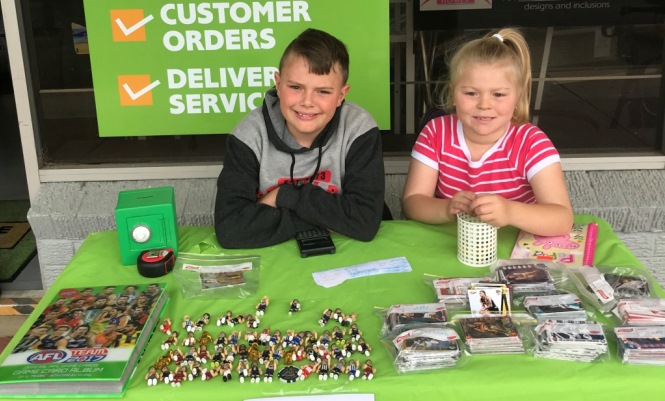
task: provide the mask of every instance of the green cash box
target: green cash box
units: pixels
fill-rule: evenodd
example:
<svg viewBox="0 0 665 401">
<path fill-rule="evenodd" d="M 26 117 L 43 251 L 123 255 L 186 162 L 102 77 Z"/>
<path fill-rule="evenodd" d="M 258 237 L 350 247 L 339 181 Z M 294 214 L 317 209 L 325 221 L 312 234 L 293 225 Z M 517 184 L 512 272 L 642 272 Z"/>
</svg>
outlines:
<svg viewBox="0 0 665 401">
<path fill-rule="evenodd" d="M 137 264 L 137 258 L 142 251 L 154 249 L 172 248 L 177 256 L 177 221 L 174 188 L 170 186 L 134 190 L 120 191 L 115 212 L 121 259 L 123 265 Z"/>
</svg>

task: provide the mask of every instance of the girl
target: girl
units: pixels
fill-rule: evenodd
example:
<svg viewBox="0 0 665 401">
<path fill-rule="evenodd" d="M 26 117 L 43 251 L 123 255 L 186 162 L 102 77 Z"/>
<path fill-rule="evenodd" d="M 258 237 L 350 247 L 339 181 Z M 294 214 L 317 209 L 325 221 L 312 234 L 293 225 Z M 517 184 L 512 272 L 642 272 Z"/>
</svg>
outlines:
<svg viewBox="0 0 665 401">
<path fill-rule="evenodd" d="M 424 128 L 414 146 L 403 198 L 403 211 L 408 218 L 432 224 L 438 224 L 455 221 L 457 213 L 463 212 L 474 215 L 484 222 L 499 227 L 510 225 L 538 235 L 551 236 L 568 232 L 573 222 L 573 216 L 558 152 L 548 138 L 539 128 L 528 123 L 531 88 L 531 68 L 529 50 L 523 37 L 517 30 L 508 28 L 467 43 L 458 50 L 450 61 L 450 75 L 443 99 L 444 107 L 453 114 L 433 119 Z"/>
</svg>

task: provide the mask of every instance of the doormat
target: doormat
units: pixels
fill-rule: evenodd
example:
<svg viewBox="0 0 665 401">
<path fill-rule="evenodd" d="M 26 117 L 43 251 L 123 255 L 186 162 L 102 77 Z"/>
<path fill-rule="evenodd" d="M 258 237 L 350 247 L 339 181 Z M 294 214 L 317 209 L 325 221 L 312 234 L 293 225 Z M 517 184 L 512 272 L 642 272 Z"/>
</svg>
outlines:
<svg viewBox="0 0 665 401">
<path fill-rule="evenodd" d="M 27 221 L 27 213 L 30 207 L 29 200 L 0 201 L 0 282 L 10 282 L 14 280 L 34 257 L 37 253 L 36 242 L 34 235 Z"/>
<path fill-rule="evenodd" d="M 30 231 L 30 227 L 29 223 L 25 222 L 0 222 L 0 249 L 11 249 Z"/>
</svg>

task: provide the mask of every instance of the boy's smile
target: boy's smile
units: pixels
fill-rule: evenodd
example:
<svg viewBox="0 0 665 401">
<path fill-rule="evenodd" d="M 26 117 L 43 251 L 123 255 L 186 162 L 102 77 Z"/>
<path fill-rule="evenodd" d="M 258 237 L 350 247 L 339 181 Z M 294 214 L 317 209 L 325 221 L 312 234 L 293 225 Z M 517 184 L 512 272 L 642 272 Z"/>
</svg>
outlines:
<svg viewBox="0 0 665 401">
<path fill-rule="evenodd" d="M 275 73 L 275 80 L 277 92 L 280 99 L 280 110 L 286 121 L 287 128 L 300 145 L 304 147 L 310 147 L 315 138 L 332 119 L 336 110 L 342 103 L 349 89 L 349 85 L 345 85 L 338 65 L 327 75 L 317 75 L 309 71 L 309 64 L 301 57 L 291 56 L 280 71 Z"/>
</svg>

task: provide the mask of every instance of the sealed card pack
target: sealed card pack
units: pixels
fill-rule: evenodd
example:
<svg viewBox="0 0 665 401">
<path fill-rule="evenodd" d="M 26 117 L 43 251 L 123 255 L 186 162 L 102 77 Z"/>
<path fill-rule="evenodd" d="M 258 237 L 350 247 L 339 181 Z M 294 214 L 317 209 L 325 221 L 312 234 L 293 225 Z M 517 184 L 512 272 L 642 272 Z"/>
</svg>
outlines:
<svg viewBox="0 0 665 401">
<path fill-rule="evenodd" d="M 459 323 L 462 329 L 464 336 L 464 340 L 471 353 L 521 353 L 525 351 L 516 327 L 509 316 L 486 316 L 484 317 L 472 317 L 459 319 Z"/>
<path fill-rule="evenodd" d="M 403 304 L 393 305 L 386 311 L 382 331 L 384 335 L 393 331 L 402 330 L 406 328 L 426 326 L 442 325 L 447 322 L 448 317 L 445 304 L 441 303 L 430 303 L 428 304 Z"/>
<path fill-rule="evenodd" d="M 541 321 L 546 320 L 555 320 L 559 319 L 568 320 L 586 320 L 586 312 L 579 297 L 574 294 L 569 293 L 567 294 L 545 295 L 537 295 L 529 296 L 524 299 L 524 306 L 527 312 Z"/>
<path fill-rule="evenodd" d="M 395 356 L 395 365 L 398 372 L 447 368 L 456 366 L 460 360 L 462 353 L 461 339 L 455 330 L 449 327 L 420 327 L 404 331 L 391 340 Z"/>
</svg>

